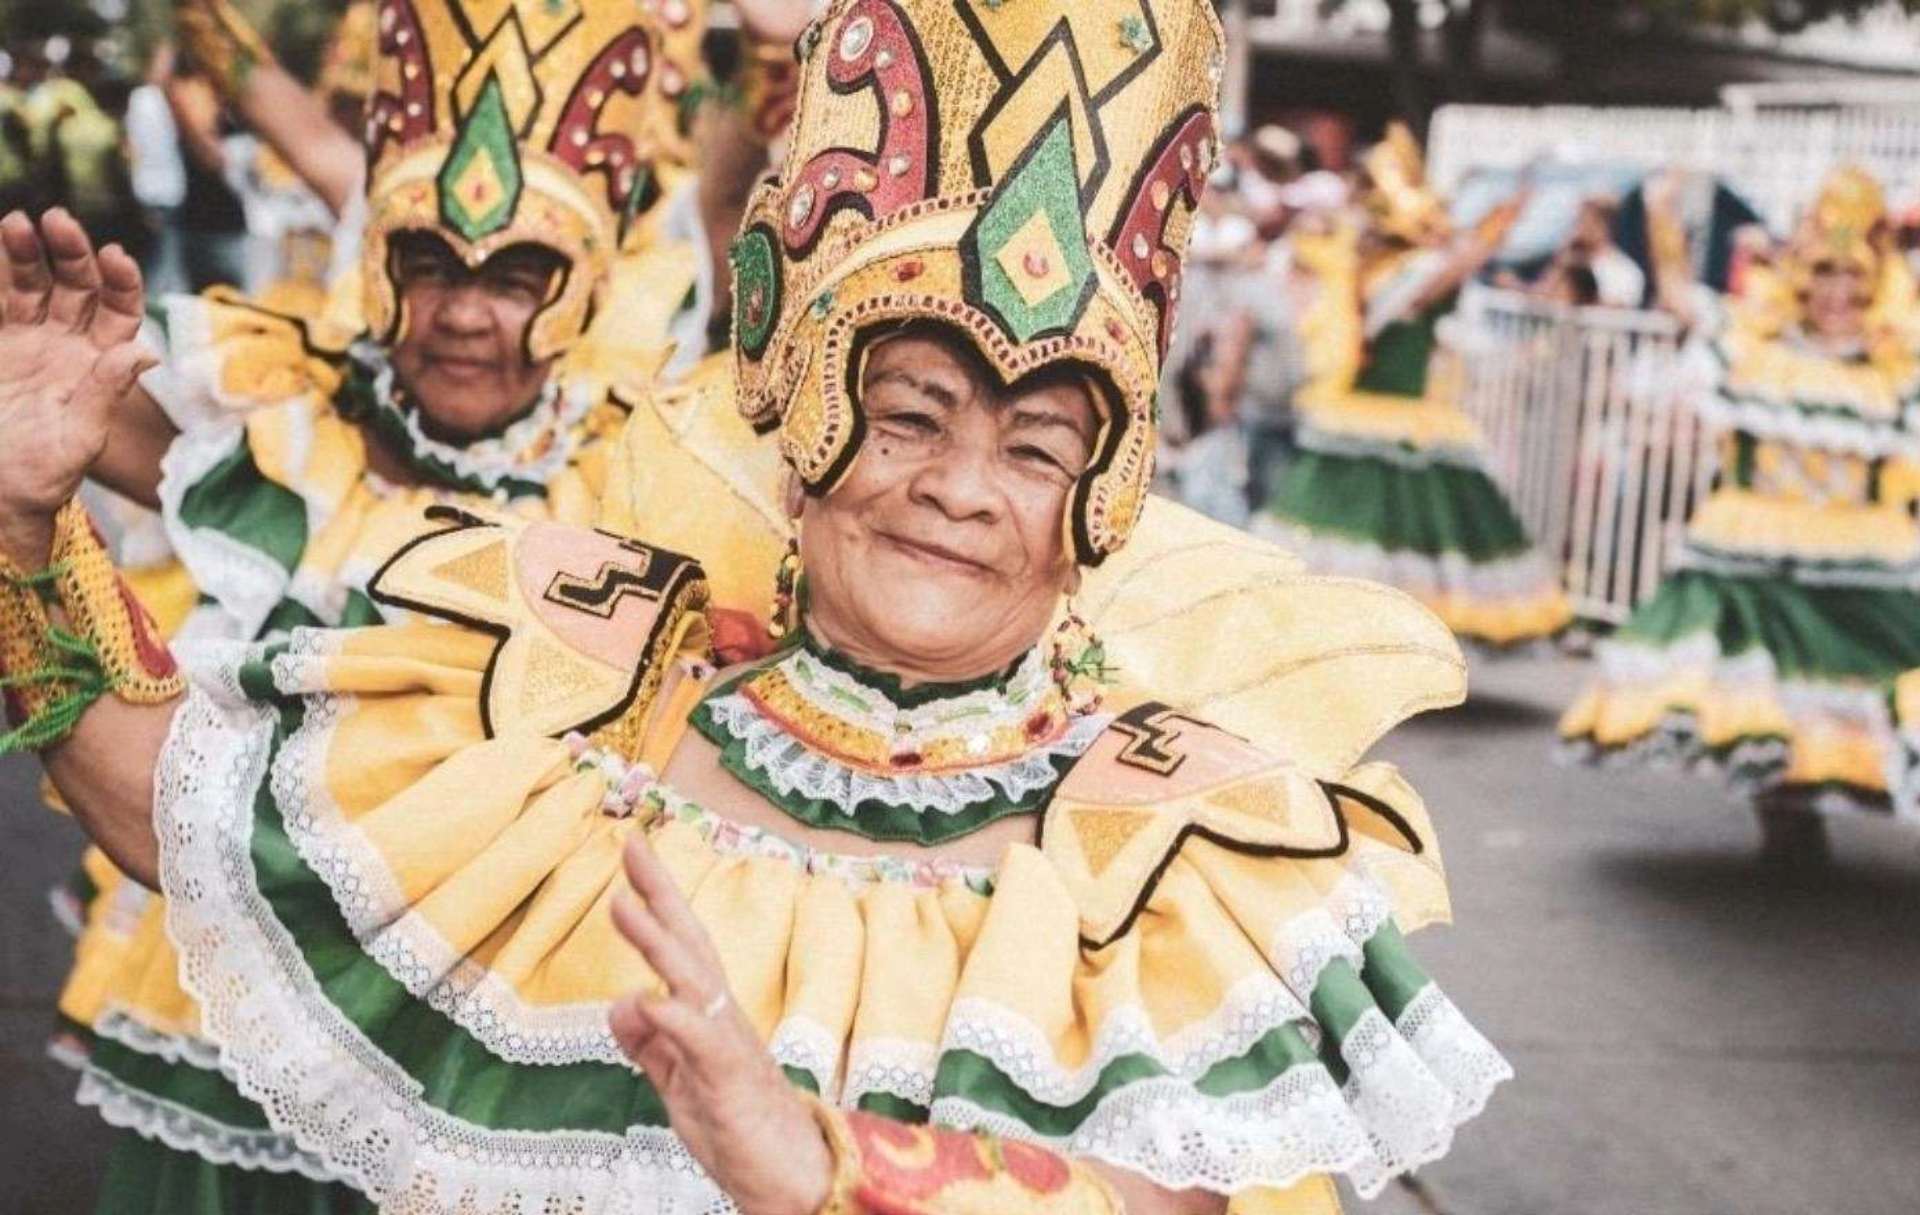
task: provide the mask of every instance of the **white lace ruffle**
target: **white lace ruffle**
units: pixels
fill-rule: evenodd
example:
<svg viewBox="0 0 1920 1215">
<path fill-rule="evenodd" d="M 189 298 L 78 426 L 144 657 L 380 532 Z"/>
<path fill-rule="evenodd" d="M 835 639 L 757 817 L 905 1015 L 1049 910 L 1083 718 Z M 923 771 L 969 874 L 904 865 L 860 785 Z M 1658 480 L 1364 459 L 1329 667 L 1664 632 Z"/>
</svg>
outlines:
<svg viewBox="0 0 1920 1215">
<path fill-rule="evenodd" d="M 805 746 L 764 715 L 745 697 L 737 692 L 707 701 L 705 707 L 734 740 L 742 744 L 746 766 L 769 782 L 782 797 L 801 797 L 849 808 L 871 801 L 924 813 L 952 815 L 1003 797 L 1014 802 L 1051 787 L 1060 778 L 1052 759 L 1081 756 L 1113 720 L 1111 714 L 1087 714 L 1073 719 L 1059 739 L 1003 764 L 958 772 L 884 775 L 861 772 Z"/>
<path fill-rule="evenodd" d="M 1763 440 L 1777 441 L 1806 449 L 1846 453 L 1873 459 L 1901 456 L 1920 456 L 1920 434 L 1915 433 L 1910 419 L 1899 414 L 1876 420 L 1859 414 L 1839 415 L 1829 412 L 1814 412 L 1791 400 L 1772 400 L 1751 396 L 1728 396 L 1721 392 L 1709 392 L 1697 397 L 1696 410 L 1704 422 L 1715 429 L 1738 431 Z"/>
<path fill-rule="evenodd" d="M 270 713 L 221 706 L 197 686 L 178 709 L 156 778 L 155 814 L 170 933 L 181 956 L 183 986 L 200 1004 L 207 1031 L 220 1045 L 224 1069 L 242 1093 L 262 1106 L 272 1124 L 377 1202 L 401 1201 L 421 1212 L 481 1209 L 515 1215 L 581 1211 L 610 1215 L 714 1215 L 735 1210 L 671 1132 L 663 1128 L 632 1127 L 625 1135 L 487 1131 L 422 1103 L 416 1082 L 378 1052 L 331 1006 L 294 943 L 259 893 L 249 850 L 253 793 L 264 779 L 274 731 Z"/>
<path fill-rule="evenodd" d="M 234 1127 L 127 1085 L 101 1070 L 83 1069 L 75 1100 L 81 1106 L 95 1108 L 110 1126 L 129 1130 L 177 1151 L 193 1154 L 214 1164 L 285 1174 L 297 1174 L 321 1184 L 343 1180 L 319 1158 L 303 1152 L 286 1137 L 276 1132 Z"/>
<path fill-rule="evenodd" d="M 1457 443 L 1436 443 L 1417 446 L 1409 442 L 1388 438 L 1377 438 L 1322 429 L 1306 421 L 1297 429 L 1296 442 L 1301 450 L 1340 457 L 1376 459 L 1411 471 L 1423 471 L 1436 467 L 1450 467 L 1486 473 L 1486 464 L 1483 452 L 1479 447 Z"/>
<path fill-rule="evenodd" d="M 1536 549 L 1489 561 L 1475 562 L 1460 553 L 1425 554 L 1408 550 L 1390 550 L 1373 543 L 1337 538 L 1267 514 L 1255 518 L 1250 528 L 1255 535 L 1282 546 L 1300 557 L 1313 572 L 1363 579 L 1393 586 L 1417 597 L 1440 598 L 1458 595 L 1485 602 L 1525 599 L 1546 593 L 1559 585 L 1545 556 Z"/>
<path fill-rule="evenodd" d="M 433 438 L 425 430 L 417 410 L 404 408 L 397 402 L 396 374 L 383 349 L 365 341 L 354 346 L 353 357 L 371 372 L 377 407 L 401 422 L 414 456 L 433 460 L 489 493 L 504 493 L 510 480 L 544 485 L 572 463 L 585 439 L 579 424 L 600 400 L 598 388 L 578 381 L 563 385 L 560 377 L 550 375 L 536 404 L 523 416 L 494 436 L 458 446 Z"/>
<path fill-rule="evenodd" d="M 201 1003 L 208 1035 L 220 1043 L 224 1069 L 275 1125 L 379 1201 L 432 1188 L 432 1211 L 462 1202 L 529 1215 L 546 1210 L 632 1211 L 642 1194 L 649 1214 L 727 1210 L 727 1204 L 668 1130 L 638 1127 L 627 1134 L 491 1132 L 443 1114 L 420 1102 L 414 1081 L 371 1046 L 326 998 L 294 943 L 258 892 L 249 849 L 254 792 L 268 777 L 274 725 L 268 712 L 218 703 L 203 688 L 231 683 L 217 676 L 198 683 L 181 710 L 158 772 L 156 806 L 171 932 L 181 952 L 184 984 Z M 1073 1134 L 1055 1141 L 956 1097 L 932 1102 L 934 1120 L 1042 1142 L 1139 1171 L 1163 1185 L 1231 1191 L 1253 1185 L 1285 1186 L 1312 1172 L 1348 1171 L 1365 1192 L 1445 1150 L 1453 1132 L 1509 1069 L 1471 1028 L 1433 1011 L 1403 1019 L 1418 1041 L 1385 1024 L 1349 1036 L 1346 1053 L 1352 1074 L 1345 1094 L 1316 1062 L 1292 1067 L 1259 1091 L 1217 1098 L 1197 1091 L 1192 1079 L 1220 1059 L 1235 1057 L 1280 1024 L 1311 1028 L 1300 999 L 1274 976 L 1237 989 L 1215 1018 L 1168 1041 L 1156 1041 L 1144 1017 L 1117 1016 L 1099 1044 L 1093 1069 L 1124 1053 L 1151 1053 L 1173 1074 L 1126 1085 L 1103 1098 Z M 1033 1028 L 981 999 L 954 1005 L 940 1050 L 977 1050 L 1024 1090 L 1065 1099 L 1092 1090 L 1087 1067 L 1064 1071 Z M 938 1053 L 864 1042 L 847 1065 L 843 1099 L 882 1090 L 924 1103 L 931 1096 Z M 773 1036 L 777 1061 L 829 1078 L 836 1044 L 821 1028 L 789 1020 Z M 1362 932 L 1378 912 L 1358 886 L 1330 903 L 1332 924 Z"/>
</svg>

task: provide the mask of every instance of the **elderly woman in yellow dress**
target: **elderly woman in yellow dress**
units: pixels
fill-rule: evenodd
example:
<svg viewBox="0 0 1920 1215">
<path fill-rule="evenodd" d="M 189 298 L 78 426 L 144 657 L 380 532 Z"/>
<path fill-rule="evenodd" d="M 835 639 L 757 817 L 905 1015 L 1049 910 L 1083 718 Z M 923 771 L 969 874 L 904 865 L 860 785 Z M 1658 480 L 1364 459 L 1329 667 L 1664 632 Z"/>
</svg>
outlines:
<svg viewBox="0 0 1920 1215">
<path fill-rule="evenodd" d="M 782 649 L 741 667 L 711 666 L 701 563 L 646 540 L 645 448 L 600 532 L 455 510 L 379 572 L 372 593 L 423 620 L 185 653 L 189 688 L 121 594 L 69 493 L 139 353 L 106 330 L 94 365 L 0 380 L 0 443 L 29 428 L 53 438 L 0 470 L 0 667 L 65 682 L 87 707 L 46 760 L 84 825 L 129 874 L 165 889 L 181 978 L 226 1077 L 346 1205 L 402 1211 L 1212 1211 L 1232 1200 L 1326 1211 L 1337 1174 L 1366 1194 L 1443 1152 L 1509 1069 L 1413 961 L 1401 934 L 1447 914 L 1439 856 L 1420 800 L 1389 767 L 1357 761 L 1384 728 L 1460 695 L 1460 657 L 1440 624 L 1394 591 L 1300 574 L 1254 542 L 1217 536 L 1125 551 L 1146 502 L 1155 385 L 1190 212 L 1210 164 L 1218 24 L 1198 0 L 1164 0 L 1106 26 L 1080 8 L 837 0 L 803 42 L 801 110 L 785 170 L 757 196 L 735 252 L 739 403 L 779 433 L 796 536 L 775 597 Z M 1063 44 L 1081 71 L 1046 71 Z"/>
</svg>

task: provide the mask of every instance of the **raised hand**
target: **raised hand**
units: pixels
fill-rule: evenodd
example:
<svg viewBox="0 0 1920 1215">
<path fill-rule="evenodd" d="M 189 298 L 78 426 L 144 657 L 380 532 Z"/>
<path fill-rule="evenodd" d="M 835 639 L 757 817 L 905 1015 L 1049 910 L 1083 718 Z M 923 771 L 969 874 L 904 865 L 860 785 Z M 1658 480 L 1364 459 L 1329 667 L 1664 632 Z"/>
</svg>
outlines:
<svg viewBox="0 0 1920 1215">
<path fill-rule="evenodd" d="M 791 45 L 805 29 L 813 15 L 814 5 L 811 0 L 734 0 L 734 7 L 739 17 L 742 31 L 750 37 L 767 42 Z"/>
<path fill-rule="evenodd" d="M 83 229 L 65 210 L 47 211 L 38 226 L 18 211 L 0 220 L 0 247 L 4 248 L 4 282 L 0 284 L 0 453 L 0 549 L 30 569 L 44 563 L 53 514 L 73 495 L 106 444 L 117 404 L 134 389 L 136 378 L 156 360 L 137 340 L 144 298 L 140 273 L 132 258 L 114 244 L 96 253 Z"/>
<path fill-rule="evenodd" d="M 610 1025 L 625 1054 L 642 1068 L 665 1102 L 673 1130 L 710 1175 L 747 1215 L 814 1215 L 825 1202 L 832 1180 L 832 1158 L 817 1123 L 733 1000 L 713 944 L 645 838 L 636 833 L 625 849 L 626 872 L 635 892 L 621 894 L 612 907 L 616 925 L 667 985 L 665 994 L 637 990 L 616 1002 Z"/>
</svg>

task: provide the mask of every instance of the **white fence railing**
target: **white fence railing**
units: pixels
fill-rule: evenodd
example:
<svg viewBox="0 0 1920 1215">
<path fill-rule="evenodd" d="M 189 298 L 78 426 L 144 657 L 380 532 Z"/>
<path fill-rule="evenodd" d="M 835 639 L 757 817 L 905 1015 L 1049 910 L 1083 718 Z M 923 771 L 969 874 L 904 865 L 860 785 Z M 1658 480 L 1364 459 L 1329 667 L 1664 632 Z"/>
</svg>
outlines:
<svg viewBox="0 0 1920 1215">
<path fill-rule="evenodd" d="M 1665 314 L 1604 308 L 1569 309 L 1505 291 L 1475 290 L 1459 317 L 1467 377 L 1464 405 L 1486 432 L 1493 476 L 1502 484 L 1541 550 L 1563 564 L 1565 584 L 1576 611 L 1585 618 L 1617 623 L 1654 590 L 1673 559 L 1689 514 L 1709 488 L 1717 455 L 1687 396 L 1677 324 Z"/>
<path fill-rule="evenodd" d="M 1568 160 L 1636 166 L 1646 170 L 1675 166 L 1707 172 L 1719 177 L 1757 209 L 1776 233 L 1786 232 L 1835 165 L 1856 164 L 1875 174 L 1896 202 L 1920 196 L 1920 83 L 1914 84 L 1909 99 L 1881 104 L 1809 108 L 1762 106 L 1726 109 L 1446 106 L 1436 113 L 1428 145 L 1435 185 L 1450 192 L 1472 168 L 1519 168 L 1544 155 Z"/>
</svg>

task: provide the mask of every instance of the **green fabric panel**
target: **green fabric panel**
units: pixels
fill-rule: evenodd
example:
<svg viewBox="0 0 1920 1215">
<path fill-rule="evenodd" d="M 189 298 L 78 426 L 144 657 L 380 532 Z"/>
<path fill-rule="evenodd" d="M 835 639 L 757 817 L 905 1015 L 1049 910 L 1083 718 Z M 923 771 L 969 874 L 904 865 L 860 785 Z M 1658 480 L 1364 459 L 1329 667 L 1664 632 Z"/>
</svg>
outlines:
<svg viewBox="0 0 1920 1215">
<path fill-rule="evenodd" d="M 381 609 L 368 595 L 357 589 L 351 589 L 347 594 L 339 627 L 350 628 L 373 626 L 385 623 L 385 616 Z"/>
<path fill-rule="evenodd" d="M 946 1051 L 941 1058 L 934 1085 L 936 1098 L 959 1097 L 997 1113 L 1014 1117 L 1041 1134 L 1061 1136 L 1074 1132 L 1101 1103 L 1128 1085 L 1169 1075 L 1157 1061 L 1145 1055 L 1122 1055 L 1104 1066 L 1087 1094 L 1072 1105 L 1054 1106 L 1032 1097 L 990 1060 L 970 1051 Z M 1295 1025 L 1286 1024 L 1269 1031 L 1243 1055 L 1215 1063 L 1194 1084 L 1198 1092 L 1218 1099 L 1262 1088 L 1294 1067 L 1315 1064 L 1314 1054 Z"/>
<path fill-rule="evenodd" d="M 1431 979 L 1417 963 L 1396 925 L 1388 923 L 1381 926 L 1364 945 L 1361 979 L 1389 1019 L 1397 1025 L 1403 1013 L 1416 997 L 1432 983 Z"/>
<path fill-rule="evenodd" d="M 325 628 L 327 623 L 304 605 L 290 598 L 283 598 L 276 604 L 263 621 L 260 636 L 265 637 L 282 636 L 297 628 Z"/>
<path fill-rule="evenodd" d="M 1637 609 L 1617 634 L 1620 639 L 1666 647 L 1703 633 L 1712 634 L 1727 657 L 1762 648 L 1772 657 L 1781 675 L 1788 679 L 1884 681 L 1920 664 L 1920 596 L 1895 588 L 1795 584 L 1782 578 L 1731 577 L 1697 569 L 1682 569 L 1668 576 L 1654 597 Z"/>
<path fill-rule="evenodd" d="M 179 509 L 180 519 L 191 528 L 208 528 L 264 554 L 291 573 L 297 566 L 308 540 L 305 505 L 297 494 L 266 478 L 258 468 L 244 439 L 235 450 L 185 491 Z"/>
<path fill-rule="evenodd" d="M 112 1040 L 95 1037 L 89 1061 L 91 1065 L 127 1087 L 187 1109 L 226 1126 L 248 1131 L 268 1131 L 273 1129 L 262 1108 L 245 1097 L 222 1073 L 183 1062 L 175 1063 L 134 1050 Z"/>
<path fill-rule="evenodd" d="M 1165 1071 L 1156 1061 L 1141 1055 L 1122 1056 L 1105 1065 L 1087 1096 L 1068 1106 L 1056 1106 L 1041 1102 L 1020 1088 L 988 1058 L 969 1051 L 948 1051 L 942 1055 L 935 1079 L 935 1098 L 960 1097 L 993 1111 L 1014 1117 L 1040 1134 L 1060 1136 L 1072 1133 L 1093 1111 L 1102 1099 L 1128 1084 L 1165 1075 Z"/>
<path fill-rule="evenodd" d="M 330 890 L 303 862 L 287 836 L 268 782 L 263 781 L 256 795 L 251 851 L 259 892 L 298 945 L 306 965 L 331 1004 L 421 1087 L 420 1100 L 430 1107 L 489 1129 L 534 1131 L 571 1130 L 621 1133 L 633 1125 L 666 1125 L 665 1111 L 650 1083 L 625 1066 L 591 1062 L 554 1066 L 515 1065 L 498 1058 L 449 1018 L 414 997 L 360 948 L 334 903 Z M 298 724 L 301 715 L 297 698 L 283 698 L 279 742 Z"/>
<path fill-rule="evenodd" d="M 1378 1006 L 1371 992 L 1349 963 L 1343 959 L 1335 959 L 1324 968 L 1316 984 L 1309 1005 L 1313 1017 L 1325 1032 L 1320 1051 L 1320 1059 L 1333 1075 L 1337 1084 L 1345 1085 L 1349 1070 L 1339 1049 L 1362 1015 Z"/>
<path fill-rule="evenodd" d="M 888 1093 L 870 1092 L 858 1099 L 855 1106 L 861 1111 L 913 1124 L 925 1124 L 930 1116 L 929 1108 Z"/>
<path fill-rule="evenodd" d="M 1297 1066 L 1311 1065 L 1317 1060 L 1314 1052 L 1296 1025 L 1286 1023 L 1265 1034 L 1245 1055 L 1216 1062 L 1195 1082 L 1197 1090 L 1210 1097 L 1222 1098 L 1266 1087 L 1276 1078 Z"/>
<path fill-rule="evenodd" d="M 1265 510 L 1283 520 L 1340 539 L 1371 544 L 1389 551 L 1411 551 L 1428 557 L 1457 553 L 1479 564 L 1524 554 L 1530 546 L 1526 531 L 1497 485 L 1481 470 L 1437 462 L 1419 469 L 1373 457 L 1301 450 L 1288 461 Z"/>
<path fill-rule="evenodd" d="M 819 1085 L 812 1073 L 804 1069 L 788 1065 L 782 1065 L 781 1070 L 792 1085 L 816 1096 L 819 1096 Z"/>
<path fill-rule="evenodd" d="M 1742 432 L 1736 432 L 1733 437 L 1734 441 L 1733 466 L 1730 472 L 1733 483 L 1738 486 L 1751 487 L 1754 478 L 1757 444 L 1753 435 Z"/>
<path fill-rule="evenodd" d="M 366 1198 L 344 1184 L 315 1182 L 301 1177 L 213 1164 L 193 1154 L 174 1150 L 128 1131 L 118 1133 L 102 1174 L 97 1215 L 373 1215 L 375 1208 Z"/>
<path fill-rule="evenodd" d="M 1442 311 L 1431 308 L 1416 317 L 1388 323 L 1368 346 L 1365 363 L 1355 380 L 1356 390 L 1416 398 L 1425 394 L 1431 357 L 1437 344 L 1437 325 Z"/>
</svg>

